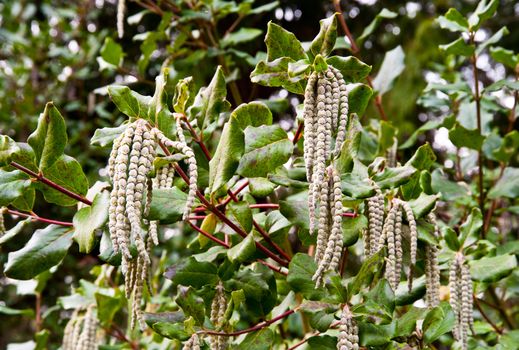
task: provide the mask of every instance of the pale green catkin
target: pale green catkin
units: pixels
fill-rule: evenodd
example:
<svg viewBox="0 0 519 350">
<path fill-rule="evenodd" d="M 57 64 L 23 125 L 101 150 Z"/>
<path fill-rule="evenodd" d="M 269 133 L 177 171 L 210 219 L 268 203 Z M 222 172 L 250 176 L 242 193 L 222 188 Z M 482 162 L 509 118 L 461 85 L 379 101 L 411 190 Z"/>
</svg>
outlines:
<svg viewBox="0 0 519 350">
<path fill-rule="evenodd" d="M 462 253 L 458 252 L 451 264 L 449 273 L 450 303 L 455 315 L 456 321 L 453 331 L 454 338 L 460 342 L 462 350 L 468 350 L 468 343 L 469 331 L 472 326 L 473 320 L 473 290 L 469 266 L 468 266 Z"/>
<path fill-rule="evenodd" d="M 438 262 L 438 256 L 439 250 L 437 245 L 433 244 L 427 244 L 425 253 L 426 257 L 425 265 L 426 281 L 426 301 L 428 306 L 432 308 L 439 305 L 440 299 L 439 291 L 440 289 L 440 272 Z M 434 237 L 438 239 L 440 238 L 440 233 L 435 214 L 430 212 L 427 217 L 428 221 L 434 226 Z"/>
<path fill-rule="evenodd" d="M 1 207 L 0 210 L 0 236 L 4 235 L 6 231 L 6 229 L 4 219 L 4 214 L 7 212 L 7 208 L 5 207 Z"/>
<path fill-rule="evenodd" d="M 121 38 L 124 36 L 124 19 L 126 8 L 125 0 L 118 0 L 117 13 L 117 27 L 118 37 Z"/>
<path fill-rule="evenodd" d="M 227 307 L 227 301 L 225 296 L 225 292 L 223 286 L 220 281 L 216 288 L 216 292 L 211 305 L 211 312 L 210 319 L 213 324 L 217 330 L 221 330 L 223 327 L 225 322 L 225 318 L 224 318 Z M 211 335 L 210 340 L 211 350 L 223 350 L 227 348 L 228 338 L 223 336 Z"/>
<path fill-rule="evenodd" d="M 342 310 L 341 317 L 339 324 L 339 332 L 337 344 L 337 350 L 359 350 L 359 343 L 358 328 L 351 312 L 349 309 L 348 305 L 345 305 Z"/>
<path fill-rule="evenodd" d="M 376 193 L 374 197 L 369 198 L 366 204 L 368 215 L 368 228 L 365 233 L 364 242 L 364 251 L 366 256 L 369 257 L 376 253 L 380 248 L 379 243 L 383 228 L 384 222 L 384 196 L 378 187 L 376 187 Z"/>
<path fill-rule="evenodd" d="M 184 345 L 182 349 L 183 350 L 200 350 L 200 341 L 199 337 L 195 332 Z"/>
</svg>

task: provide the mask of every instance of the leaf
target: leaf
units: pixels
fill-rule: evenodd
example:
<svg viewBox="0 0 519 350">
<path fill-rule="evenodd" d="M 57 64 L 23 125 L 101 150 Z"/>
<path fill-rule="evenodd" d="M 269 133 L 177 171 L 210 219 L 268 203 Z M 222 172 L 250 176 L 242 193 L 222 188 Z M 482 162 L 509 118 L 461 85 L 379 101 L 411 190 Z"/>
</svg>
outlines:
<svg viewBox="0 0 519 350">
<path fill-rule="evenodd" d="M 16 142 L 9 137 L 4 135 L 0 135 L 0 167 L 6 166 L 7 165 L 11 162 L 13 155 L 20 151 L 20 149 Z"/>
<path fill-rule="evenodd" d="M 93 136 L 90 141 L 90 144 L 95 146 L 104 147 L 110 146 L 116 138 L 122 134 L 126 129 L 128 125 L 127 124 L 123 124 L 117 127 L 107 127 L 99 129 L 96 129 Z"/>
<path fill-rule="evenodd" d="M 234 118 L 241 129 L 244 130 L 249 126 L 258 127 L 264 125 L 272 125 L 272 113 L 268 107 L 264 103 L 255 101 L 248 103 L 239 105 L 231 114 L 231 118 Z"/>
<path fill-rule="evenodd" d="M 189 105 L 191 104 L 193 99 L 194 99 L 194 95 L 192 95 L 194 88 L 194 82 L 192 77 L 185 77 L 187 78 L 180 79 L 175 88 L 175 94 L 173 100 L 173 108 L 175 112 L 185 114 Z"/>
<path fill-rule="evenodd" d="M 102 325 L 110 325 L 115 315 L 121 308 L 125 306 L 125 303 L 121 293 L 117 292 L 113 295 L 108 295 L 104 293 L 96 292 L 95 296 L 97 307 L 97 316 Z"/>
<path fill-rule="evenodd" d="M 266 178 L 258 177 L 249 178 L 249 190 L 252 196 L 256 198 L 263 198 L 268 196 L 275 190 L 276 186 Z"/>
<path fill-rule="evenodd" d="M 334 315 L 337 311 L 338 307 L 332 304 L 316 301 L 307 301 L 301 304 L 300 308 L 309 319 L 311 327 L 321 332 L 326 332 L 329 328 L 331 324 L 335 319 Z"/>
<path fill-rule="evenodd" d="M 415 168 L 419 170 L 429 170 L 432 165 L 433 165 L 435 160 L 437 159 L 432 148 L 428 142 L 418 148 L 413 156 L 406 164 Z"/>
<path fill-rule="evenodd" d="M 413 212 L 416 219 L 422 218 L 423 217 L 434 209 L 437 201 L 439 199 L 439 195 L 428 195 L 422 192 L 419 197 L 415 199 L 409 201 L 409 205 L 411 206 Z"/>
<path fill-rule="evenodd" d="M 15 309 L 8 307 L 4 305 L 0 305 L 0 314 L 11 316 L 24 316 L 29 318 L 33 318 L 34 316 L 34 312 L 31 308 L 25 309 Z"/>
<path fill-rule="evenodd" d="M 224 127 L 217 147 L 213 157 L 209 163 L 209 189 L 211 194 L 213 195 L 221 190 L 234 175 L 244 151 L 245 145 L 243 132 L 235 118 L 231 117 Z"/>
<path fill-rule="evenodd" d="M 220 41 L 221 48 L 224 48 L 237 45 L 251 41 L 255 39 L 262 34 L 262 30 L 253 28 L 247 28 L 243 27 L 238 30 L 234 32 L 226 34 Z"/>
<path fill-rule="evenodd" d="M 341 176 L 341 188 L 343 193 L 353 198 L 358 199 L 363 199 L 372 197 L 375 193 L 375 187 L 371 185 L 368 181 L 362 180 L 359 176 L 349 173 Z"/>
<path fill-rule="evenodd" d="M 371 323 L 363 322 L 359 322 L 358 325 L 359 331 L 360 345 L 369 347 L 376 346 L 381 346 L 386 344 L 390 342 L 396 329 L 396 324 L 393 322 L 389 324 L 379 325 Z"/>
<path fill-rule="evenodd" d="M 182 341 L 189 339 L 190 335 L 186 331 L 183 323 L 177 322 L 178 323 L 156 322 L 151 325 L 152 329 L 157 333 L 166 338 L 171 339 L 178 339 Z"/>
<path fill-rule="evenodd" d="M 358 238 L 363 230 L 367 228 L 368 224 L 368 221 L 365 215 L 357 215 L 356 217 L 350 218 L 345 218 L 342 223 L 343 242 L 344 246 L 352 246 L 357 242 Z"/>
<path fill-rule="evenodd" d="M 334 14 L 327 18 L 320 21 L 320 31 L 311 43 L 310 48 L 308 54 L 311 62 L 318 55 L 325 57 L 329 55 L 334 48 L 337 36 L 337 21 L 336 14 Z"/>
<path fill-rule="evenodd" d="M 385 121 L 381 121 L 378 136 L 379 136 L 378 149 L 378 154 L 383 154 L 391 147 L 392 147 L 395 142 L 395 136 L 397 131 L 395 127 L 389 122 Z"/>
<path fill-rule="evenodd" d="M 377 91 L 379 95 L 383 95 L 385 93 L 390 90 L 394 80 L 401 74 L 405 67 L 404 58 L 405 60 L 405 55 L 400 45 L 386 53 L 380 69 L 377 75 L 373 80 L 373 88 Z"/>
<path fill-rule="evenodd" d="M 506 26 L 501 28 L 496 32 L 496 33 L 482 43 L 478 45 L 477 49 L 476 50 L 476 55 L 479 56 L 488 46 L 492 45 L 501 41 L 502 37 L 509 34 L 509 30 Z"/>
<path fill-rule="evenodd" d="M 151 97 L 141 95 L 133 91 L 127 86 L 122 86 L 114 85 L 108 87 L 108 92 L 112 100 L 119 110 L 121 112 L 127 116 L 131 118 L 146 118 L 148 114 L 149 108 L 151 101 Z"/>
<path fill-rule="evenodd" d="M 504 169 L 503 175 L 491 189 L 488 193 L 488 198 L 491 199 L 499 198 L 500 197 L 515 198 L 519 197 L 519 168 L 508 167 Z"/>
<path fill-rule="evenodd" d="M 453 311 L 450 305 L 446 302 L 441 302 L 439 306 L 436 307 L 429 311 L 424 320 L 422 326 L 424 337 L 425 343 L 429 344 L 435 341 L 442 335 L 452 330 L 454 326 L 455 322 L 455 316 Z"/>
<path fill-rule="evenodd" d="M 490 0 L 489 2 L 486 0 L 480 0 L 476 9 L 470 16 L 468 20 L 470 30 L 475 31 L 479 28 L 482 23 L 493 16 L 497 9 L 499 5 L 499 0 Z"/>
<path fill-rule="evenodd" d="M 406 337 L 410 336 L 414 331 L 415 333 L 417 321 L 423 318 L 428 309 L 422 308 L 413 307 L 405 313 L 399 318 L 397 320 L 397 328 L 395 334 L 396 337 Z"/>
<path fill-rule="evenodd" d="M 43 171 L 44 176 L 51 181 L 79 195 L 85 195 L 87 192 L 89 187 L 88 180 L 82 169 L 82 168 L 78 161 L 71 157 L 63 154 L 52 166 Z M 57 204 L 63 206 L 70 206 L 76 204 L 78 201 L 42 183 L 37 183 L 38 189 L 43 193 L 44 197 L 47 202 Z"/>
<path fill-rule="evenodd" d="M 187 317 L 193 317 L 193 318 L 198 326 L 202 326 L 204 324 L 205 314 L 204 300 L 199 296 L 195 292 L 192 287 L 179 287 L 177 296 L 174 301 L 182 308 L 182 310 Z"/>
<path fill-rule="evenodd" d="M 229 203 L 227 208 L 228 216 L 231 220 L 239 226 L 246 232 L 250 232 L 252 229 L 252 223 L 253 219 L 251 210 L 248 203 L 244 201 L 239 202 L 233 202 Z"/>
<path fill-rule="evenodd" d="M 30 239 L 23 248 L 17 251 L 9 253 L 7 262 L 4 271 L 7 276 L 15 279 L 26 280 L 30 279 L 60 263 L 66 255 L 69 248 L 72 243 L 72 229 L 68 227 L 64 227 L 55 225 L 49 225 L 44 229 L 40 229 L 35 231 Z"/>
<path fill-rule="evenodd" d="M 496 282 L 506 277 L 516 269 L 517 265 L 517 260 L 515 255 L 507 255 L 509 254 L 492 257 L 484 257 L 478 260 L 469 261 L 471 276 L 473 280 L 480 282 Z"/>
<path fill-rule="evenodd" d="M 0 207 L 4 207 L 9 205 L 19 198 L 23 196 L 25 192 L 29 190 L 33 182 L 29 179 L 28 175 L 18 170 L 10 172 L 5 171 L 0 169 Z"/>
<path fill-rule="evenodd" d="M 349 288 L 349 292 L 350 298 L 354 295 L 358 294 L 363 286 L 368 285 L 372 283 L 376 272 L 380 271 L 383 266 L 384 262 L 384 257 L 385 253 L 383 248 L 381 250 L 370 257 L 363 262 L 361 267 L 359 271 L 351 283 Z"/>
<path fill-rule="evenodd" d="M 187 198 L 187 194 L 186 194 L 176 187 L 165 189 L 154 189 L 152 195 L 152 199 L 150 207 L 150 212 L 148 216 L 148 220 L 159 220 L 161 224 L 169 224 L 177 222 L 182 218 L 185 208 Z"/>
<path fill-rule="evenodd" d="M 335 350 L 337 347 L 337 339 L 338 338 L 327 335 L 321 335 L 317 336 L 313 336 L 309 338 L 308 339 L 308 345 L 310 349 L 315 350 Z"/>
<path fill-rule="evenodd" d="M 100 54 L 104 61 L 117 67 L 122 64 L 124 54 L 121 46 L 117 43 L 110 37 L 106 37 L 103 46 L 101 47 Z"/>
<path fill-rule="evenodd" d="M 43 171 L 50 167 L 63 155 L 65 147 L 67 143 L 67 136 L 65 122 L 59 111 L 57 109 L 52 102 L 47 103 L 44 112 L 39 116 L 37 129 L 29 136 L 27 141 L 34 151 L 39 169 Z"/>
<path fill-rule="evenodd" d="M 209 262 L 200 262 L 192 257 L 188 259 L 167 268 L 165 274 L 166 278 L 172 280 L 175 285 L 191 286 L 198 289 L 206 285 L 214 286 L 218 281 L 217 269 L 215 265 Z"/>
<path fill-rule="evenodd" d="M 417 169 L 413 167 L 408 165 L 403 166 L 394 168 L 386 167 L 382 173 L 377 174 L 372 178 L 377 184 L 381 189 L 391 188 L 395 188 L 405 183 L 410 179 L 412 175 L 416 173 Z"/>
<path fill-rule="evenodd" d="M 452 42 L 444 45 L 439 46 L 440 50 L 444 51 L 448 55 L 460 55 L 466 57 L 471 56 L 475 51 L 475 46 L 466 43 L 464 38 L 460 37 Z"/>
<path fill-rule="evenodd" d="M 227 256 L 231 262 L 237 262 L 242 263 L 248 260 L 253 256 L 256 251 L 256 246 L 254 238 L 252 234 L 250 234 L 239 243 L 235 245 L 227 251 Z"/>
<path fill-rule="evenodd" d="M 349 113 L 352 114 L 354 113 L 362 116 L 364 113 L 372 95 L 373 95 L 373 90 L 369 86 L 359 83 L 354 84 L 349 84 L 348 87 L 349 94 L 348 92 Z"/>
<path fill-rule="evenodd" d="M 515 68 L 519 63 L 519 54 L 515 54 L 512 50 L 508 50 L 501 47 L 491 47 L 490 49 L 490 53 L 493 59 L 498 62 L 503 64 L 510 68 L 515 69 Z"/>
<path fill-rule="evenodd" d="M 250 74 L 251 82 L 260 84 L 265 86 L 280 87 L 280 86 L 293 93 L 303 95 L 306 84 L 304 80 L 300 77 L 289 77 L 288 70 L 289 64 L 295 61 L 288 57 L 282 57 L 270 62 L 261 61 L 257 64 L 253 72 Z"/>
<path fill-rule="evenodd" d="M 321 300 L 326 294 L 325 289 L 316 289 L 314 280 L 312 282 L 312 277 L 315 273 L 317 269 L 317 265 L 313 259 L 313 258 L 306 254 L 301 253 L 297 253 L 292 259 L 289 265 L 289 271 L 287 281 L 294 292 L 298 293 L 302 293 L 305 298 L 311 300 Z"/>
<path fill-rule="evenodd" d="M 361 137 L 361 131 L 362 127 L 356 114 L 351 114 L 348 123 L 347 127 L 345 140 L 342 145 L 339 157 L 337 160 L 336 166 L 337 170 L 341 173 L 347 173 L 353 170 L 354 163 L 354 159 L 357 157 L 360 145 Z"/>
<path fill-rule="evenodd" d="M 73 218 L 74 230 L 73 238 L 77 242 L 81 253 L 90 253 L 94 246 L 95 240 L 95 231 L 101 228 L 108 219 L 108 208 L 110 199 L 108 191 L 104 191 L 96 195 L 91 206 L 87 206 L 77 211 Z"/>
<path fill-rule="evenodd" d="M 327 63 L 331 65 L 340 71 L 344 78 L 346 82 L 359 82 L 368 76 L 370 72 L 372 67 L 364 63 L 355 57 L 353 56 L 344 57 L 338 56 L 333 56 L 326 59 Z"/>
<path fill-rule="evenodd" d="M 0 245 L 1 245 L 7 242 L 22 232 L 26 225 L 30 223 L 32 219 L 28 219 L 20 221 L 13 227 L 5 232 L 1 237 L 0 235 Z"/>
<path fill-rule="evenodd" d="M 304 50 L 301 44 L 294 34 L 286 30 L 280 26 L 270 21 L 268 25 L 267 33 L 265 39 L 265 43 L 267 47 L 267 60 L 270 62 L 280 58 L 288 57 L 296 61 L 306 58 Z"/>
<path fill-rule="evenodd" d="M 357 41 L 358 45 L 362 45 L 362 44 L 376 29 L 379 26 L 383 19 L 392 19 L 398 17 L 397 13 L 396 13 L 385 8 L 383 8 L 375 17 L 373 21 L 363 30 L 362 34 L 358 37 Z"/>
<path fill-rule="evenodd" d="M 469 24 L 466 18 L 459 12 L 454 8 L 450 8 L 444 16 L 440 16 L 437 20 L 441 28 L 449 30 L 453 32 L 466 32 L 469 28 Z"/>
<path fill-rule="evenodd" d="M 249 333 L 242 342 L 236 345 L 233 349 L 240 350 L 267 350 L 271 349 L 274 341 L 274 335 L 273 331 L 268 328 L 264 328 L 258 331 Z"/>
<path fill-rule="evenodd" d="M 456 252 L 461 248 L 461 244 L 456 233 L 452 228 L 448 227 L 447 226 L 445 233 L 443 234 L 447 247 L 451 250 L 455 252 Z"/>
<path fill-rule="evenodd" d="M 287 162 L 292 154 L 293 146 L 286 133 L 280 126 L 276 125 L 254 127 L 250 126 L 246 128 L 244 133 L 245 139 L 245 146 L 244 153 L 239 162 L 237 172 L 244 177 L 265 177 L 270 172 Z"/>
<path fill-rule="evenodd" d="M 460 227 L 460 232 L 459 241 L 462 246 L 466 246 L 470 245 L 478 240 L 481 230 L 483 226 L 483 219 L 481 211 L 477 208 L 473 208 L 470 214 L 465 221 Z"/>
</svg>

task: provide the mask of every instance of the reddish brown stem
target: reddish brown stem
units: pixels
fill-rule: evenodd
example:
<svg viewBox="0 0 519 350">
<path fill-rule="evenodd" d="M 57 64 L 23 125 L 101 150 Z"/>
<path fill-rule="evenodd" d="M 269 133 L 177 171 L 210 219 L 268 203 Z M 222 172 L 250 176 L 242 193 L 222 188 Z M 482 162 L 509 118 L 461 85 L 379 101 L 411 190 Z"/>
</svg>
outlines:
<svg viewBox="0 0 519 350">
<path fill-rule="evenodd" d="M 242 184 L 236 191 L 232 192 L 231 192 L 235 198 L 239 193 L 249 185 L 249 181 L 248 180 Z M 233 198 L 234 197 L 230 196 L 227 198 L 222 202 L 217 205 L 218 208 L 225 207 Z"/>
<path fill-rule="evenodd" d="M 304 344 L 312 337 L 319 335 L 320 333 L 321 332 L 317 331 L 306 337 L 294 345 L 287 349 L 288 350 L 293 350 L 299 347 Z"/>
<path fill-rule="evenodd" d="M 189 225 L 195 230 L 211 240 L 227 248 L 230 248 L 230 245 L 214 236 L 211 234 L 203 230 L 197 226 L 190 222 L 189 221 Z"/>
<path fill-rule="evenodd" d="M 299 123 L 298 127 L 294 136 L 292 143 L 295 145 L 299 140 L 302 134 L 303 129 L 304 127 L 304 123 Z"/>
<path fill-rule="evenodd" d="M 502 329 L 499 328 L 486 314 L 482 308 L 477 297 L 474 294 L 473 297 L 474 303 L 482 316 L 492 327 L 498 334 L 502 334 L 503 333 Z"/>
<path fill-rule="evenodd" d="M 289 255 L 274 242 L 272 240 L 266 231 L 254 220 L 253 219 L 253 224 L 256 229 L 261 235 L 270 245 L 274 247 L 274 248 L 282 257 L 288 261 L 292 260 L 291 259 Z"/>
<path fill-rule="evenodd" d="M 32 220 L 36 220 L 42 222 L 52 224 L 64 226 L 73 226 L 73 222 L 66 222 L 49 219 L 37 216 L 38 215 L 33 214 L 25 213 L 9 209 L 7 209 L 7 213 L 13 215 L 27 218 L 31 218 Z"/>
<path fill-rule="evenodd" d="M 56 190 L 74 199 L 84 203 L 88 205 L 92 205 L 92 202 L 84 197 L 69 190 L 63 187 L 44 177 L 42 173 L 39 174 L 15 162 L 11 162 L 10 165 L 27 174 L 35 179 Z"/>
<path fill-rule="evenodd" d="M 182 119 L 188 128 L 192 136 L 194 141 L 199 145 L 202 151 L 207 159 L 210 160 L 212 159 L 211 155 L 205 144 L 202 140 L 191 125 L 188 120 L 185 116 L 182 116 Z"/>
<path fill-rule="evenodd" d="M 271 203 L 260 203 L 256 204 L 252 204 L 248 206 L 252 209 L 279 209 L 279 204 Z"/>
<path fill-rule="evenodd" d="M 266 327 L 292 314 L 297 310 L 291 309 L 272 319 L 271 320 L 262 322 L 252 327 L 239 331 L 229 333 L 206 330 L 200 331 L 199 333 L 211 335 L 226 336 L 232 337 L 235 336 L 256 331 Z"/>
<path fill-rule="evenodd" d="M 287 276 L 288 274 L 283 268 L 275 266 L 261 259 L 258 259 L 257 261 L 262 264 L 266 266 L 272 270 L 279 273 L 284 275 Z"/>
</svg>

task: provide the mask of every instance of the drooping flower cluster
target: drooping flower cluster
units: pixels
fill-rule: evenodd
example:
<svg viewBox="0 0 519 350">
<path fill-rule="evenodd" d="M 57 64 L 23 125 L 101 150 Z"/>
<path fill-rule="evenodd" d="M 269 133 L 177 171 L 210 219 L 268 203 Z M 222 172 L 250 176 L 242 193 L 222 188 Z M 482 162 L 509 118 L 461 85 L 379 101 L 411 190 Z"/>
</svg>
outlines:
<svg viewBox="0 0 519 350">
<path fill-rule="evenodd" d="M 184 345 L 182 349 L 183 350 L 199 350 L 201 349 L 199 336 L 195 333 L 190 337 L 190 338 Z"/>
<path fill-rule="evenodd" d="M 384 196 L 378 187 L 376 189 L 376 195 L 368 199 L 367 203 L 368 219 L 368 228 L 364 235 L 364 252 L 366 257 L 370 257 L 378 251 L 378 242 L 381 235 L 384 223 Z"/>
<path fill-rule="evenodd" d="M 359 345 L 358 328 L 351 312 L 349 309 L 348 305 L 345 305 L 342 311 L 339 326 L 339 332 L 337 346 L 337 350 L 359 350 Z"/>
<path fill-rule="evenodd" d="M 342 253 L 343 246 L 342 223 L 342 216 L 343 208 L 342 201 L 341 180 L 338 172 L 334 168 L 330 166 L 320 187 L 318 232 L 315 256 L 315 260 L 318 264 L 318 268 L 312 279 L 316 282 L 316 286 L 321 286 L 323 283 L 323 276 L 326 271 L 336 269 L 339 263 Z"/>
<path fill-rule="evenodd" d="M 117 27 L 118 37 L 121 38 L 124 36 L 124 18 L 126 9 L 126 5 L 125 0 L 118 0 L 117 13 Z"/>
<path fill-rule="evenodd" d="M 6 231 L 4 219 L 4 215 L 7 210 L 7 208 L 5 207 L 1 207 L 0 210 L 0 236 L 2 236 Z"/>
<path fill-rule="evenodd" d="M 440 287 L 440 272 L 438 262 L 439 247 L 434 244 L 427 244 L 425 252 L 425 264 L 426 286 L 426 302 L 429 307 L 434 307 L 438 305 L 440 301 L 440 297 L 439 293 Z M 428 213 L 427 219 L 434 227 L 434 233 L 435 238 L 439 238 L 440 236 L 439 228 L 437 223 L 435 213 Z"/>
<path fill-rule="evenodd" d="M 142 315 L 141 302 L 144 283 L 147 279 L 149 267 L 151 263 L 150 252 L 153 244 L 158 244 L 158 222 L 149 222 L 145 219 L 148 215 L 151 202 L 153 188 L 163 188 L 171 186 L 173 182 L 174 167 L 170 164 L 159 169 L 155 180 L 150 180 L 148 176 L 152 169 L 157 147 L 160 141 L 166 147 L 172 147 L 181 153 L 187 158 L 190 187 L 183 218 L 187 218 L 191 210 L 196 192 L 197 172 L 196 162 L 193 151 L 184 142 L 172 141 L 165 136 L 160 130 L 148 127 L 148 123 L 144 119 L 139 119 L 127 126 L 124 133 L 119 136 L 114 142 L 108 165 L 108 172 L 113 184 L 110 198 L 109 215 L 109 229 L 114 251 L 122 253 L 122 271 L 125 276 L 125 288 L 127 299 L 133 295 L 131 326 L 133 328 L 137 319 L 142 330 L 146 327 Z M 130 249 L 131 244 L 135 244 L 137 251 L 137 257 L 132 256 Z"/>
<path fill-rule="evenodd" d="M 64 335 L 62 343 L 62 350 L 93 350 L 97 349 L 97 335 L 98 321 L 96 313 L 96 305 L 92 304 L 87 309 L 85 313 L 81 314 L 82 310 L 78 309 L 75 310 L 71 318 L 67 324 L 64 331 Z"/>
<path fill-rule="evenodd" d="M 305 93 L 303 117 L 304 121 L 304 155 L 306 166 L 307 179 L 309 183 L 309 190 L 308 199 L 310 218 L 310 234 L 314 233 L 319 216 L 317 209 L 321 192 L 321 186 L 324 182 L 326 174 L 326 164 L 334 155 L 338 154 L 344 141 L 348 119 L 348 94 L 346 84 L 341 73 L 330 65 L 325 73 L 314 73 L 309 77 Z M 333 137 L 335 135 L 335 143 L 332 149 Z"/>
<path fill-rule="evenodd" d="M 458 252 L 451 264 L 449 274 L 450 302 L 451 305 L 456 317 L 456 323 L 453 332 L 454 338 L 461 343 L 462 349 L 465 350 L 468 348 L 468 338 L 469 330 L 473 324 L 473 289 L 469 266 L 468 266 L 462 253 Z"/>
<path fill-rule="evenodd" d="M 217 330 L 220 330 L 223 326 L 225 322 L 225 318 L 224 318 L 227 307 L 227 302 L 223 286 L 220 282 L 216 288 L 216 292 L 211 305 L 211 314 L 210 319 L 213 324 Z M 211 350 L 223 350 L 227 348 L 227 337 L 212 335 L 210 339 Z"/>
</svg>

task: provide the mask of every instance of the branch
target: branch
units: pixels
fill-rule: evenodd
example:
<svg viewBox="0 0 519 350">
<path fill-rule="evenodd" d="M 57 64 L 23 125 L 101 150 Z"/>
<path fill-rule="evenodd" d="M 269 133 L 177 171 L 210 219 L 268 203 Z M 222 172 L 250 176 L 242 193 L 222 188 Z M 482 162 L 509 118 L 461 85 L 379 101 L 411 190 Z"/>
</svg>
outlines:
<svg viewBox="0 0 519 350">
<path fill-rule="evenodd" d="M 15 162 L 11 162 L 10 165 L 16 168 L 29 175 L 35 179 L 56 190 L 74 199 L 84 203 L 88 205 L 92 205 L 92 202 L 86 198 L 67 189 L 63 187 L 44 177 L 42 173 L 37 173 Z"/>
<path fill-rule="evenodd" d="M 227 336 L 231 337 L 239 335 L 256 331 L 266 327 L 292 314 L 296 312 L 297 308 L 295 309 L 291 309 L 272 319 L 271 320 L 262 322 L 252 327 L 243 330 L 230 333 L 213 331 L 211 330 L 204 330 L 197 333 L 212 335 L 223 336 Z"/>
<path fill-rule="evenodd" d="M 474 302 L 477 308 L 482 316 L 492 327 L 498 334 L 502 334 L 503 333 L 502 329 L 499 328 L 486 314 L 483 310 L 480 304 L 478 299 L 474 293 L 473 298 Z"/>
<path fill-rule="evenodd" d="M 73 222 L 66 222 L 49 219 L 41 217 L 33 213 L 32 214 L 28 213 L 25 213 L 9 209 L 7 209 L 7 213 L 11 214 L 11 215 L 23 217 L 42 222 L 52 224 L 64 226 L 73 226 Z"/>
<path fill-rule="evenodd" d="M 304 123 L 300 123 L 299 122 L 298 127 L 294 135 L 292 142 L 294 145 L 298 142 L 300 138 L 304 127 Z"/>
<path fill-rule="evenodd" d="M 189 225 L 195 230 L 211 240 L 225 247 L 226 248 L 230 248 L 230 245 L 214 236 L 211 234 L 203 230 L 197 226 L 190 222 L 189 221 Z"/>
</svg>

